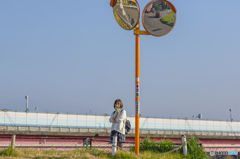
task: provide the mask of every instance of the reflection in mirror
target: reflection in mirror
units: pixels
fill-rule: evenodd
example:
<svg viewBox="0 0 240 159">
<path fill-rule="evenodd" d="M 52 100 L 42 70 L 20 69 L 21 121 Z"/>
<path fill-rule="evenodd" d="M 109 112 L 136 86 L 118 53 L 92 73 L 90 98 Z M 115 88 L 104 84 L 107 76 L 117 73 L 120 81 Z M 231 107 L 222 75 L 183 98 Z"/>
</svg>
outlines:
<svg viewBox="0 0 240 159">
<path fill-rule="evenodd" d="M 142 14 L 142 20 L 144 28 L 151 34 L 155 36 L 163 36 L 170 32 L 173 28 L 176 22 L 176 14 L 168 4 L 164 1 L 159 0 L 155 0 L 150 2 L 149 2 L 144 9 L 143 13 Z"/>
<path fill-rule="evenodd" d="M 117 22 L 123 29 L 130 30 L 134 28 L 138 24 L 140 16 L 140 11 L 139 6 L 136 0 L 117 0 L 117 4 L 113 7 L 113 13 L 115 18 Z"/>
</svg>

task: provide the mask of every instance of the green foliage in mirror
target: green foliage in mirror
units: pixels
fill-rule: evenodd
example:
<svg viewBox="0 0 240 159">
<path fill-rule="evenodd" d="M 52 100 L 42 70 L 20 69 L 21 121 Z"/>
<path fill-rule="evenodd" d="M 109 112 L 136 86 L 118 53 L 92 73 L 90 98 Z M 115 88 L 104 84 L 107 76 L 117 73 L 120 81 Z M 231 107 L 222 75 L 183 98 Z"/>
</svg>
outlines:
<svg viewBox="0 0 240 159">
<path fill-rule="evenodd" d="M 176 14 L 171 7 L 171 6 L 168 5 L 168 2 L 159 0 L 156 0 L 149 2 L 144 9 L 142 15 L 142 20 L 144 28 L 151 34 L 155 36 L 163 36 L 169 33 L 173 28 L 176 22 Z"/>
</svg>

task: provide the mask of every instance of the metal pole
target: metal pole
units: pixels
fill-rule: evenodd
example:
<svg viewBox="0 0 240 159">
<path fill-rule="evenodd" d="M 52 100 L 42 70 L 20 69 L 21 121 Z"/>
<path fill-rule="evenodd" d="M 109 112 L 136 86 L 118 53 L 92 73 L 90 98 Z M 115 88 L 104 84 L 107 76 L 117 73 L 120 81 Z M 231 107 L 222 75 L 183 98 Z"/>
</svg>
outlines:
<svg viewBox="0 0 240 159">
<path fill-rule="evenodd" d="M 233 121 L 232 114 L 232 109 L 228 109 L 230 110 L 230 117 L 231 121 Z"/>
<path fill-rule="evenodd" d="M 16 125 L 16 109 L 15 111 L 15 127 Z"/>
<path fill-rule="evenodd" d="M 15 147 L 15 143 L 16 135 L 12 135 L 11 148 L 14 149 Z"/>
<path fill-rule="evenodd" d="M 88 149 L 88 143 L 89 145 L 88 141 L 88 137 L 86 140 L 86 149 Z"/>
<path fill-rule="evenodd" d="M 48 123 L 48 110 L 47 113 L 47 128 L 49 126 Z"/>
<path fill-rule="evenodd" d="M 114 156 L 117 150 L 117 136 L 113 136 L 112 149 L 112 156 Z"/>
<path fill-rule="evenodd" d="M 183 152 L 186 157 L 187 155 L 187 149 L 186 136 L 184 135 L 182 135 L 182 144 L 184 144 L 183 148 Z"/>
<path fill-rule="evenodd" d="M 26 102 L 26 112 L 28 112 L 29 111 L 28 106 L 28 96 L 25 96 Z"/>
<path fill-rule="evenodd" d="M 135 71 L 135 152 L 138 156 L 139 152 L 139 123 L 140 105 L 140 36 L 139 34 L 135 34 L 136 46 L 136 52 Z M 136 27 L 135 31 L 139 32 L 139 22 L 138 25 Z"/>
</svg>

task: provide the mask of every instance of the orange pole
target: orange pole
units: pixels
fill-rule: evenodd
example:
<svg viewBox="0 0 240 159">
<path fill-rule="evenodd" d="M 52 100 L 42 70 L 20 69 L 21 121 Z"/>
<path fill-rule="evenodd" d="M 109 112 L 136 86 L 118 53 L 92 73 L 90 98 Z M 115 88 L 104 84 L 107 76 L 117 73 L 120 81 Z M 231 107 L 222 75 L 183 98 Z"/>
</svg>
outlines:
<svg viewBox="0 0 240 159">
<path fill-rule="evenodd" d="M 140 105 L 140 36 L 139 34 L 135 34 L 136 42 L 136 56 L 135 69 L 136 67 L 135 74 L 135 78 L 136 76 L 135 83 L 135 152 L 138 156 L 139 152 L 139 123 Z M 138 25 L 136 27 L 135 31 L 139 32 L 139 22 Z"/>
</svg>

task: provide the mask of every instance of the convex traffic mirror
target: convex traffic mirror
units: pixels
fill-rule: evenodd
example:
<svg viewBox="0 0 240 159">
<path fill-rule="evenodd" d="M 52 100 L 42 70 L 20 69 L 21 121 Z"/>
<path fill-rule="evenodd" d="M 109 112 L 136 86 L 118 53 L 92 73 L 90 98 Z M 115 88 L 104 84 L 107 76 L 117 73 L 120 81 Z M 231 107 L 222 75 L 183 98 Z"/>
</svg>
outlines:
<svg viewBox="0 0 240 159">
<path fill-rule="evenodd" d="M 117 2 L 115 6 L 113 8 L 113 13 L 115 18 L 117 22 L 123 29 L 130 30 L 134 29 L 138 23 L 140 18 L 140 10 L 138 2 L 135 0 L 117 0 Z"/>
<path fill-rule="evenodd" d="M 163 36 L 169 33 L 173 28 L 176 22 L 176 10 L 172 3 L 166 0 L 154 0 L 150 2 L 149 2 L 144 9 L 142 15 L 142 22 L 144 27 L 146 31 L 153 35 L 158 37 Z"/>
</svg>

